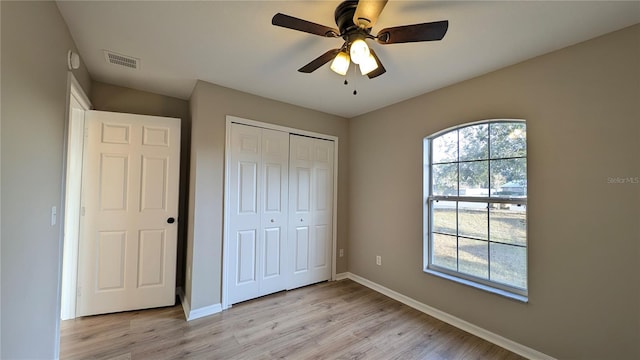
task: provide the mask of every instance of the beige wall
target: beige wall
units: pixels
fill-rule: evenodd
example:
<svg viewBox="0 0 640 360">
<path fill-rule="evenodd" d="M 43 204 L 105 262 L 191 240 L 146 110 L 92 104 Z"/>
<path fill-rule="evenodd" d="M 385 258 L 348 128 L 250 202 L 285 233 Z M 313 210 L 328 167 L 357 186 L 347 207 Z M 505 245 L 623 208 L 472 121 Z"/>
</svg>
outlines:
<svg viewBox="0 0 640 360">
<path fill-rule="evenodd" d="M 61 238 L 63 161 L 66 118 L 67 90 L 67 51 L 76 47 L 54 2 L 15 2 L 1 1 L 1 119 L 1 184 L 2 227 L 1 232 L 1 277 L 2 359 L 52 359 L 57 357 L 57 339 L 60 311 L 59 287 L 62 243 Z M 90 91 L 90 77 L 85 67 L 73 72 L 85 90 Z M 57 226 L 50 226 L 51 206 L 56 206 L 59 214 Z"/>
<path fill-rule="evenodd" d="M 350 208 L 349 271 L 517 342 L 560 359 L 638 359 L 640 353 L 640 184 L 609 184 L 608 177 L 640 177 L 640 24 L 620 31 L 546 55 L 355 118 L 350 121 Z M 495 118 L 520 118 L 528 120 L 529 229 L 529 304 L 521 303 L 422 273 L 422 137 L 446 128 L 472 121 Z M 383 256 L 383 266 L 376 266 L 374 260 L 378 254 Z"/>
<path fill-rule="evenodd" d="M 187 259 L 187 267 L 192 266 L 192 279 L 187 279 L 186 294 L 193 309 L 221 303 L 223 206 L 223 190 L 225 133 L 226 115 L 230 115 L 299 129 L 337 136 L 339 140 L 338 183 L 338 248 L 346 248 L 348 219 L 347 215 L 348 171 L 348 124 L 346 119 L 263 98 L 204 82 L 199 80 L 191 98 L 192 134 L 189 213 L 194 215 L 189 217 L 189 229 Z M 337 259 L 337 272 L 346 271 L 346 255 Z"/>
<path fill-rule="evenodd" d="M 186 248 L 188 184 L 191 124 L 189 101 L 180 99 L 94 81 L 92 85 L 91 102 L 96 110 L 131 113 L 136 114 L 181 118 L 181 153 L 179 207 L 178 226 L 178 242 L 177 261 L 176 284 L 181 288 L 184 284 L 184 264 Z"/>
</svg>

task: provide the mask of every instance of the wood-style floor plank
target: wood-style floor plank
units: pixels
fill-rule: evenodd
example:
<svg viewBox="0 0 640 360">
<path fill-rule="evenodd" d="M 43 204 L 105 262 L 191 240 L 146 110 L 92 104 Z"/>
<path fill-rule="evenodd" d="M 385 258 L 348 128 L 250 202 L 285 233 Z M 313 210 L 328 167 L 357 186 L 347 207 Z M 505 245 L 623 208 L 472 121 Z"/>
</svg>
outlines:
<svg viewBox="0 0 640 360">
<path fill-rule="evenodd" d="M 181 306 L 87 317 L 61 322 L 61 359 L 100 359 L 117 360 L 140 359 L 346 359 L 396 359 L 400 360 L 421 359 L 437 360 L 466 359 L 516 360 L 522 357 L 431 317 L 350 280 L 318 284 L 287 292 L 283 292 L 235 305 L 230 310 L 186 323 Z"/>
</svg>

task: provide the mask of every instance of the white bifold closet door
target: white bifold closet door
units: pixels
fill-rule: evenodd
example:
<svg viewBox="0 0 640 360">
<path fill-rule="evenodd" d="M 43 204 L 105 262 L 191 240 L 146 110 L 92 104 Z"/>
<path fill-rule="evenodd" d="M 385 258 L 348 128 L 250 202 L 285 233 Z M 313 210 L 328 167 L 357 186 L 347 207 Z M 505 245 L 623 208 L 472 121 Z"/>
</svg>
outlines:
<svg viewBox="0 0 640 360">
<path fill-rule="evenodd" d="M 227 252 L 226 279 L 229 305 L 286 289 L 291 289 L 331 279 L 333 232 L 333 180 L 334 142 L 236 123 L 231 123 L 230 146 L 227 168 L 229 172 L 227 188 L 229 192 L 228 221 L 226 240 Z"/>
<path fill-rule="evenodd" d="M 292 261 L 292 266 L 288 289 L 299 287 L 330 279 L 332 266 L 333 206 L 333 177 L 334 141 L 312 138 L 291 134 L 290 139 L 289 178 L 289 257 Z"/>
<path fill-rule="evenodd" d="M 232 124 L 229 175 L 229 213 L 228 256 L 229 264 L 227 276 L 230 304 L 236 303 L 286 289 L 288 282 L 286 259 L 286 251 L 288 193 L 289 133 L 239 124 Z"/>
</svg>

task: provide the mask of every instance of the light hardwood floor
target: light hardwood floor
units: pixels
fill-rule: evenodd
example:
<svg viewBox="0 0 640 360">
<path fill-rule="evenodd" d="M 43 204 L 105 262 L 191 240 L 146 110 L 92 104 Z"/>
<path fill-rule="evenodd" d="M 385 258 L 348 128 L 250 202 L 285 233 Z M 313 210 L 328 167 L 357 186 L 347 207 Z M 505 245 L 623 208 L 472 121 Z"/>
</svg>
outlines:
<svg viewBox="0 0 640 360">
<path fill-rule="evenodd" d="M 235 305 L 230 310 L 186 323 L 181 306 L 88 317 L 65 321 L 61 325 L 61 359 L 68 359 L 227 359 L 421 359 L 523 359 L 517 355 L 420 312 L 350 280 L 323 283 L 287 292 L 283 292 Z"/>
</svg>

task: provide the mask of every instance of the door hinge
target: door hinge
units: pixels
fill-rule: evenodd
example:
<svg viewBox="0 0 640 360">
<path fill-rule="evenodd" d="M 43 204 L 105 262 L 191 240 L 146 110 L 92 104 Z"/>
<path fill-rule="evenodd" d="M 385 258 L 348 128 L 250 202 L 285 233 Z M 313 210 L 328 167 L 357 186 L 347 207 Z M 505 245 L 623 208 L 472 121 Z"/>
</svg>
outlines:
<svg viewBox="0 0 640 360">
<path fill-rule="evenodd" d="M 81 208 L 81 216 L 85 216 L 85 211 L 86 213 L 85 209 L 86 210 L 84 206 Z"/>
<path fill-rule="evenodd" d="M 80 286 L 78 287 L 77 288 L 76 296 L 79 297 L 83 294 L 82 293 L 81 289 L 82 289 Z"/>
<path fill-rule="evenodd" d="M 84 136 L 85 138 L 88 137 L 88 133 L 89 131 L 88 127 L 85 127 L 84 130 Z"/>
</svg>

